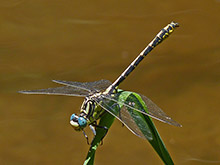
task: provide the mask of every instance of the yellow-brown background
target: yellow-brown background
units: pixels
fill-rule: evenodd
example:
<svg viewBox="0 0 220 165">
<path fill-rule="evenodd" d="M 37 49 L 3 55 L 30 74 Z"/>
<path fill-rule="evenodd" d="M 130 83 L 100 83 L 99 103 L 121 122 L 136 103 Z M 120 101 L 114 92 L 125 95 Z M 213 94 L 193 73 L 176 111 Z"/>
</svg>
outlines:
<svg viewBox="0 0 220 165">
<path fill-rule="evenodd" d="M 180 129 L 155 121 L 157 127 L 174 161 L 178 164 L 197 164 L 220 163 L 220 110 L 220 16 L 220 0 L 194 0 L 166 1 L 162 0 L 136 1 L 128 0 L 116 1 L 74 1 L 70 0 L 60 1 L 39 0 L 37 1 L 15 0 L 0 1 L 0 164 L 82 164 L 89 148 L 82 134 L 75 132 L 69 124 L 70 114 L 78 112 L 83 99 L 72 97 L 22 95 L 15 92 L 24 89 L 35 89 L 59 86 L 52 83 L 51 79 L 57 79 L 75 81 L 93 81 L 103 79 L 114 81 L 129 64 L 148 43 L 160 29 L 172 21 L 180 22 L 180 26 L 171 37 L 155 49 L 138 67 L 120 87 L 124 89 L 139 92 L 149 97 L 161 107 L 168 114 L 184 126 Z M 95 162 L 99 164 L 163 164 L 147 141 L 140 139 L 129 132 L 126 128 L 122 128 L 120 122 L 116 121 L 113 125 L 104 141 L 104 145 L 98 149 Z M 87 129 L 88 135 L 92 136 Z"/>
</svg>

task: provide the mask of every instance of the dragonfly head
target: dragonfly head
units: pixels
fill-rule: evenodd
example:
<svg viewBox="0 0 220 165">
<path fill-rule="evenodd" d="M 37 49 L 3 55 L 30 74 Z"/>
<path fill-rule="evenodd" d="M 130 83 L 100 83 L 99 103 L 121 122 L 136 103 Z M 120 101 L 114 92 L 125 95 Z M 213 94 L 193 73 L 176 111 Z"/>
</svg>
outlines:
<svg viewBox="0 0 220 165">
<path fill-rule="evenodd" d="M 80 131 L 84 129 L 87 125 L 87 121 L 84 117 L 76 115 L 77 114 L 72 114 L 70 118 L 70 123 L 76 131 Z"/>
</svg>

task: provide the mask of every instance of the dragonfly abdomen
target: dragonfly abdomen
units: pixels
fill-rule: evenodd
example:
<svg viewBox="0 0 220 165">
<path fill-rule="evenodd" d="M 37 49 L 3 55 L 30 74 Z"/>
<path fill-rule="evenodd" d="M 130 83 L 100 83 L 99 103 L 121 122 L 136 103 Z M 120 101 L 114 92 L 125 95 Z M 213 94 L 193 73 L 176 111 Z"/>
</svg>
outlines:
<svg viewBox="0 0 220 165">
<path fill-rule="evenodd" d="M 122 81 L 132 72 L 135 68 L 144 58 L 144 57 L 160 43 L 166 38 L 173 32 L 175 28 L 179 26 L 179 24 L 174 22 L 172 22 L 169 24 L 160 31 L 156 36 L 148 45 L 139 55 L 128 67 L 119 77 L 112 85 L 108 88 L 106 93 L 114 93 L 113 91 L 117 88 Z"/>
</svg>

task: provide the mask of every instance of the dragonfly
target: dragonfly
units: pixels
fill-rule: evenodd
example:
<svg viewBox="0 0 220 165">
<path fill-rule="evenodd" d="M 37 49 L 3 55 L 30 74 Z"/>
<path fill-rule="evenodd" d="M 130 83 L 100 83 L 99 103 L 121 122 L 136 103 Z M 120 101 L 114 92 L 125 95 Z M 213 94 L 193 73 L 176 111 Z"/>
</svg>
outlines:
<svg viewBox="0 0 220 165">
<path fill-rule="evenodd" d="M 52 88 L 32 90 L 24 90 L 18 92 L 25 94 L 34 94 L 55 95 L 76 96 L 81 97 L 85 97 L 81 107 L 79 115 L 73 113 L 70 118 L 70 123 L 76 131 L 82 131 L 88 142 L 88 138 L 84 131 L 85 126 L 89 126 L 92 130 L 95 135 L 95 128 L 102 126 L 97 125 L 97 121 L 101 118 L 104 113 L 109 113 L 119 120 L 124 125 L 134 134 L 141 138 L 145 138 L 147 136 L 143 132 L 144 128 L 139 128 L 138 124 L 134 121 L 138 121 L 138 116 L 132 115 L 134 116 L 129 115 L 130 111 L 138 112 L 160 121 L 174 126 L 181 127 L 181 125 L 170 117 L 158 107 L 155 103 L 145 96 L 140 95 L 142 99 L 146 105 L 148 112 L 143 109 L 135 107 L 132 102 L 124 100 L 119 102 L 120 92 L 119 86 L 138 65 L 144 58 L 150 52 L 159 44 L 167 38 L 174 30 L 180 24 L 172 22 L 162 29 L 148 45 L 116 80 L 112 83 L 108 80 L 102 80 L 91 82 L 77 82 L 73 81 L 53 80 L 52 81 L 59 84 L 64 86 Z M 101 127 L 107 130 L 109 128 Z M 118 106 L 121 105 L 121 108 Z"/>
</svg>

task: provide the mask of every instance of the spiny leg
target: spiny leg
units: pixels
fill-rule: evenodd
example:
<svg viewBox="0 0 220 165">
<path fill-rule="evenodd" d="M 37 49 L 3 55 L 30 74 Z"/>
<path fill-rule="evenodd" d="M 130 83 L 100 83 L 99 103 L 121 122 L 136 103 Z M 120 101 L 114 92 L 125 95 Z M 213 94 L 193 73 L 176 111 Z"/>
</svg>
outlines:
<svg viewBox="0 0 220 165">
<path fill-rule="evenodd" d="M 103 139 L 106 135 L 108 131 L 108 128 L 105 126 L 101 126 L 96 124 L 98 123 L 96 121 L 91 124 L 91 125 L 96 128 L 104 129 L 106 131 L 103 136 L 102 135 L 100 142 L 101 140 L 101 145 L 103 145 Z M 94 135 L 94 137 L 95 137 L 95 136 Z M 94 138 L 93 137 L 93 139 L 94 139 Z"/>
<path fill-rule="evenodd" d="M 95 137 L 96 134 L 96 131 L 93 125 L 89 125 L 89 126 L 92 131 Z"/>
<path fill-rule="evenodd" d="M 84 130 L 83 129 L 83 134 L 87 141 L 88 146 L 90 143 L 89 144 L 89 139 Z"/>
<path fill-rule="evenodd" d="M 89 139 L 87 134 L 86 134 L 84 130 L 83 129 L 83 134 L 86 139 L 88 145 L 90 145 Z M 94 128 L 94 125 L 89 125 L 89 126 L 92 131 L 95 137 L 96 133 L 96 132 Z M 96 126 L 95 125 L 95 127 L 96 127 Z"/>
</svg>

